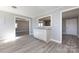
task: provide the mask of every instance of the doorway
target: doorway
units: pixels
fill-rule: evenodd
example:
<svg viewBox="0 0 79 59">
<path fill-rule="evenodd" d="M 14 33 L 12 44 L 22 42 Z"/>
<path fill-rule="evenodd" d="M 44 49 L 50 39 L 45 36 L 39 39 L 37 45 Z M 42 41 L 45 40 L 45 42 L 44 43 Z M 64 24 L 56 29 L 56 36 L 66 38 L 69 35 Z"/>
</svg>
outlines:
<svg viewBox="0 0 79 59">
<path fill-rule="evenodd" d="M 19 36 L 28 35 L 29 33 L 29 21 L 25 19 L 22 18 L 18 18 L 17 16 L 16 21 L 16 37 Z"/>
<path fill-rule="evenodd" d="M 78 38 L 79 34 L 79 8 L 71 10 L 70 10 L 62 13 L 62 44 L 64 44 L 71 47 L 76 48 L 78 48 L 79 46 L 79 36 Z"/>
</svg>

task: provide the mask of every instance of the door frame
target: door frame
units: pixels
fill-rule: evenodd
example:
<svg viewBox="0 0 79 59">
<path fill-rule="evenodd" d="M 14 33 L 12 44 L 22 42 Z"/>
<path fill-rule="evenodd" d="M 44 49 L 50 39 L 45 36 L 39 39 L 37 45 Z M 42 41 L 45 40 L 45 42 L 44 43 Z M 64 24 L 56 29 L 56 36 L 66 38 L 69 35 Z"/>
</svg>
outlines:
<svg viewBox="0 0 79 59">
<path fill-rule="evenodd" d="M 25 21 L 29 21 L 29 34 L 27 35 L 30 35 L 30 25 L 31 27 L 30 22 L 30 18 L 29 18 L 22 16 L 14 16 L 15 24 L 15 38 L 16 36 L 16 18 L 21 18 L 27 20 Z"/>
<path fill-rule="evenodd" d="M 63 13 L 69 11 L 74 10 L 79 8 L 79 6 L 74 7 L 70 8 L 69 8 L 61 11 L 61 15 L 63 16 Z M 63 41 L 63 31 L 62 32 L 62 43 Z M 63 30 L 63 25 L 62 27 L 63 23 L 61 26 L 62 30 Z M 62 20 L 63 22 L 63 17 Z"/>
</svg>

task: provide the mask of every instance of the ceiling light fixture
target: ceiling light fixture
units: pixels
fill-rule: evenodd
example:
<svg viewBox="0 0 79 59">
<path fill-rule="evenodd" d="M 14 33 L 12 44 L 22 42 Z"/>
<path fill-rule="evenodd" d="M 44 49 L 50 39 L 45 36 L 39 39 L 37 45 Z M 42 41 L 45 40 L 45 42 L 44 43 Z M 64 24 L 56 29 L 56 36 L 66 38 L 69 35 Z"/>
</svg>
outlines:
<svg viewBox="0 0 79 59">
<path fill-rule="evenodd" d="M 16 6 L 12 6 L 12 8 L 18 8 Z"/>
</svg>

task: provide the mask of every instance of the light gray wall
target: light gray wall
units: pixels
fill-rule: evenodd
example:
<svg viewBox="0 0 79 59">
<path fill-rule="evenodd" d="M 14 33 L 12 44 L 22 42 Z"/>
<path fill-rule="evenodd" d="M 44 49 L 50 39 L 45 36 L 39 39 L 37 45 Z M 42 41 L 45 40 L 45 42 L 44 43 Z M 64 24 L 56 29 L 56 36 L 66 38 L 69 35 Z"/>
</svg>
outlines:
<svg viewBox="0 0 79 59">
<path fill-rule="evenodd" d="M 38 19 L 34 18 L 32 18 L 31 23 L 31 29 L 32 27 L 31 35 L 33 35 L 33 29 L 37 27 L 38 27 Z"/>
<path fill-rule="evenodd" d="M 16 23 L 15 19 L 16 15 L 18 17 L 23 17 L 25 16 L 21 16 L 13 14 L 6 12 L 4 12 L 0 11 L 0 38 L 1 40 L 5 39 L 9 39 L 14 40 L 16 35 L 15 34 L 15 21 Z M 31 23 L 31 19 L 29 19 L 29 23 L 30 21 L 29 26 L 30 26 L 29 29 L 30 34 L 31 32 L 31 25 L 32 27 Z M 27 19 L 29 18 L 24 17 Z"/>
<path fill-rule="evenodd" d="M 71 8 L 75 8 L 73 7 L 64 7 L 63 5 L 63 8 L 60 8 L 55 10 L 51 12 L 47 12 L 41 15 L 40 15 L 32 20 L 32 29 L 36 27 L 38 27 L 38 20 L 40 17 L 47 16 L 51 15 L 52 19 L 51 17 L 51 28 L 52 26 L 51 30 L 52 28 L 51 33 L 51 40 L 59 43 L 62 43 L 62 12 L 67 11 L 71 9 Z M 68 10 L 66 10 L 66 9 L 67 9 Z M 32 33 L 33 33 L 33 32 L 32 31 Z"/>
<path fill-rule="evenodd" d="M 49 40 L 56 41 L 59 43 L 63 42 L 62 41 L 62 12 L 59 11 L 61 10 L 56 10 L 56 11 L 51 13 L 51 14 L 43 15 L 45 16 L 49 16 L 50 15 L 51 17 L 51 28 L 52 26 L 51 31 L 51 39 Z M 32 29 L 35 29 L 33 28 L 38 27 L 38 19 L 41 17 L 38 18 L 36 18 L 32 20 Z M 42 17 L 44 16 L 40 16 Z"/>
<path fill-rule="evenodd" d="M 60 10 L 56 10 L 58 11 L 54 11 L 56 12 L 52 14 L 52 35 L 51 33 L 52 37 L 52 40 L 56 41 L 60 43 L 62 42 L 62 12 L 61 14 Z"/>
<path fill-rule="evenodd" d="M 15 39 L 15 24 L 14 15 L 10 14 L 11 13 L 1 12 L 0 10 L 0 39 Z"/>
</svg>

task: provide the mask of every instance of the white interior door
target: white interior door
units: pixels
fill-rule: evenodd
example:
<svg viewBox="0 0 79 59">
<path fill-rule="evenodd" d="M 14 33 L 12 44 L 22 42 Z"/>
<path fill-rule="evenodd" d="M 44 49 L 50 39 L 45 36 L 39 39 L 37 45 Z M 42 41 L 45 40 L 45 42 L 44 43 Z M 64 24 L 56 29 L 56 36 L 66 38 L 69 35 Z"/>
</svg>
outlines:
<svg viewBox="0 0 79 59">
<path fill-rule="evenodd" d="M 66 34 L 77 35 L 77 19 L 67 19 L 66 22 Z"/>
</svg>

